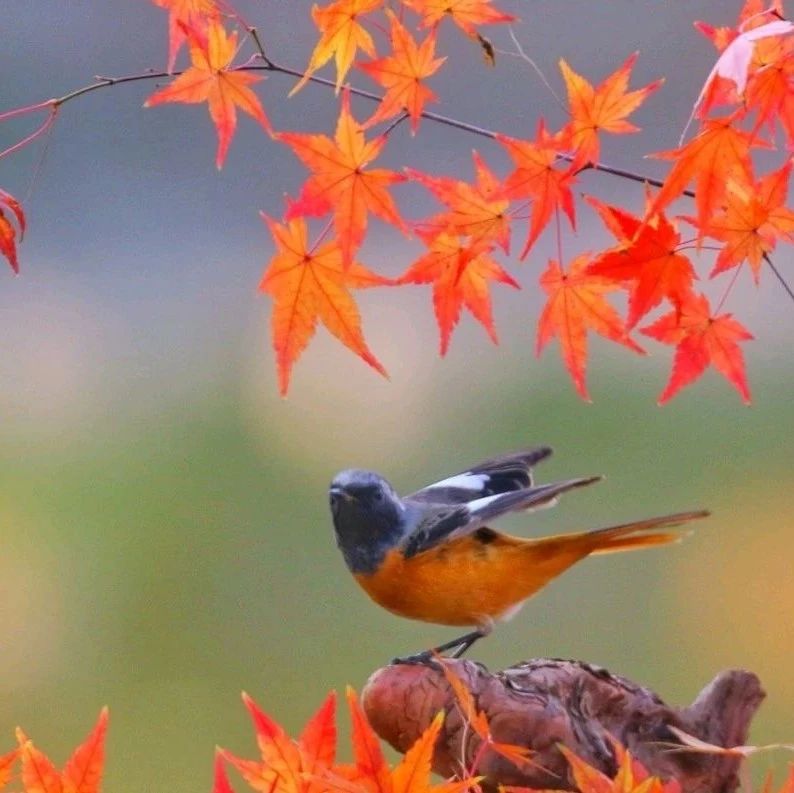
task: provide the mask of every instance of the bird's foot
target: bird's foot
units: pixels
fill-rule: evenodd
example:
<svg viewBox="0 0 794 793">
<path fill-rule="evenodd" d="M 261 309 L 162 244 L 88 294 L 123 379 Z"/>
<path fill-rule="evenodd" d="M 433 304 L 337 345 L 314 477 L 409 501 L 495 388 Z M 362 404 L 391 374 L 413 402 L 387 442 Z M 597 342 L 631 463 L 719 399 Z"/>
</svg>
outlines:
<svg viewBox="0 0 794 793">
<path fill-rule="evenodd" d="M 437 669 L 443 668 L 440 662 L 443 652 L 451 651 L 447 657 L 455 659 L 460 658 L 475 642 L 486 634 L 485 629 L 479 629 L 433 648 L 419 653 L 392 659 L 391 664 L 424 665 Z"/>
<path fill-rule="evenodd" d="M 396 657 L 391 660 L 391 665 L 423 665 L 437 670 L 442 668 L 437 655 L 432 649 L 406 656 Z"/>
</svg>

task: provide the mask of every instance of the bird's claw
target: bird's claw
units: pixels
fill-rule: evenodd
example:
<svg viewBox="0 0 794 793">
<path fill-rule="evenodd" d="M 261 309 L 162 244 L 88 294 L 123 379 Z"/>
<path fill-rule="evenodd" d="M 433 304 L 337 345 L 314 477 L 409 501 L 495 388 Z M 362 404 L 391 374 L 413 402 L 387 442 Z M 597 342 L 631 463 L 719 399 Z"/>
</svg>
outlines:
<svg viewBox="0 0 794 793">
<path fill-rule="evenodd" d="M 437 659 L 432 651 L 426 651 L 406 656 L 396 657 L 391 660 L 391 665 L 424 665 L 436 670 L 441 669 L 442 665 Z"/>
</svg>

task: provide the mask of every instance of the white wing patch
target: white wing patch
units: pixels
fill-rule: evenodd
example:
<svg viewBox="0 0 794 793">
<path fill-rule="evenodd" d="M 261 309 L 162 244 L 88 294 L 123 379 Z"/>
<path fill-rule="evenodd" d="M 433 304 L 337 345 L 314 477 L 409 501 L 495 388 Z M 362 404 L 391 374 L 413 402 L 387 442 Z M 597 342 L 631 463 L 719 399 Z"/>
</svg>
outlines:
<svg viewBox="0 0 794 793">
<path fill-rule="evenodd" d="M 486 506 L 497 499 L 501 498 L 506 494 L 501 493 L 470 501 L 467 505 L 473 517 L 476 516 L 478 512 L 483 510 Z"/>
<path fill-rule="evenodd" d="M 447 488 L 458 488 L 475 491 L 480 491 L 490 478 L 488 474 L 484 474 L 462 473 L 434 483 L 424 489 Z"/>
</svg>

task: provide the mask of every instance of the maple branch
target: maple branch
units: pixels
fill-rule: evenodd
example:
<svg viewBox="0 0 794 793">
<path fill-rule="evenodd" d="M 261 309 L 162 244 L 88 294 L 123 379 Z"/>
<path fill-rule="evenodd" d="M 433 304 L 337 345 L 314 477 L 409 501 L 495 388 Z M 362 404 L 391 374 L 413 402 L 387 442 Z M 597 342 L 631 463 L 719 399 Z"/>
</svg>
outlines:
<svg viewBox="0 0 794 793">
<path fill-rule="evenodd" d="M 532 659 L 493 674 L 474 661 L 445 659 L 448 670 L 471 692 L 476 708 L 486 716 L 493 742 L 530 748 L 529 762 L 520 767 L 495 751 L 482 751 L 483 742 L 462 715 L 458 699 L 441 669 L 420 665 L 391 665 L 373 673 L 361 694 L 366 715 L 377 733 L 399 751 L 406 751 L 441 709 L 447 713 L 433 760 L 433 770 L 446 778 L 481 756 L 476 773 L 485 775 L 484 790 L 493 791 L 502 785 L 572 789 L 577 787 L 558 745 L 563 744 L 581 758 L 613 777 L 617 768 L 610 738 L 618 739 L 653 775 L 677 779 L 684 793 L 729 793 L 738 787 L 741 758 L 735 755 L 692 752 L 686 747 L 670 728 L 675 728 L 721 748 L 744 745 L 752 718 L 765 695 L 757 676 L 745 670 L 725 670 L 703 689 L 690 707 L 669 707 L 652 691 L 604 669 L 581 662 L 556 659 Z"/>
<path fill-rule="evenodd" d="M 107 77 L 96 75 L 94 83 L 82 87 L 74 90 L 57 99 L 49 100 L 56 108 L 78 97 L 99 89 L 121 84 L 145 80 L 158 79 L 163 79 L 178 76 L 183 72 L 179 71 L 170 72 L 164 71 L 157 72 L 151 69 L 146 72 L 118 77 Z"/>
<path fill-rule="evenodd" d="M 155 79 L 164 79 L 179 76 L 183 71 L 155 71 L 151 69 L 145 72 L 117 77 L 97 76 L 93 83 L 76 89 L 60 97 L 31 106 L 8 111 L 0 116 L 1 121 L 16 115 L 50 106 L 53 110 L 43 125 L 32 134 L 2 153 L 6 155 L 23 147 L 48 129 L 55 120 L 57 109 L 67 102 L 94 91 L 117 85 Z M 239 67 L 239 71 L 268 71 L 302 79 L 306 75 L 303 71 L 285 66 L 269 59 L 255 27 L 245 26 L 256 46 L 263 64 L 245 64 Z M 484 127 L 430 111 L 424 111 L 419 115 L 426 120 L 492 140 L 496 139 L 498 132 Z M 580 171 L 593 170 L 615 176 L 638 183 L 661 187 L 664 181 L 627 169 L 600 162 L 586 164 Z M 794 291 L 767 253 L 763 258 L 789 297 L 794 301 Z M 380 102 L 383 96 L 348 84 L 350 94 L 375 102 Z M 328 88 L 337 89 L 334 81 L 313 74 L 308 77 L 308 81 Z M 695 199 L 695 192 L 688 189 L 681 194 Z M 568 162 L 573 160 L 573 156 L 560 154 L 559 158 Z"/>
<path fill-rule="evenodd" d="M 268 68 L 272 68 L 274 65 L 271 60 L 267 57 L 264 46 L 259 36 L 257 28 L 252 26 L 246 26 L 246 30 L 251 37 L 258 51 L 259 56 L 264 62 Z"/>
<path fill-rule="evenodd" d="M 763 253 L 763 259 L 770 268 L 790 298 L 794 301 L 794 292 L 774 263 L 768 253 Z"/>
</svg>

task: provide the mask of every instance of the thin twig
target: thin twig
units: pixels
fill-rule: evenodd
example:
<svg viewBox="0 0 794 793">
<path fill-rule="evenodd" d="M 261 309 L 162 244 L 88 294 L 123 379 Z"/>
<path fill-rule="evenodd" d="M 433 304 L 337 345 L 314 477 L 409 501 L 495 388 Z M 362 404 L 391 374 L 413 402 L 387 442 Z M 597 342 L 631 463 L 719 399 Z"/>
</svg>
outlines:
<svg viewBox="0 0 794 793">
<path fill-rule="evenodd" d="M 524 50 L 515 33 L 512 24 L 508 28 L 508 32 L 516 48 L 516 52 L 497 50 L 500 54 L 518 58 L 525 61 L 529 65 L 558 104 L 567 112 L 567 107 L 555 91 L 543 72 L 537 64 Z"/>
<path fill-rule="evenodd" d="M 770 268 L 790 298 L 794 301 L 794 292 L 789 285 L 772 260 L 767 253 L 763 253 L 763 259 Z"/>
</svg>

